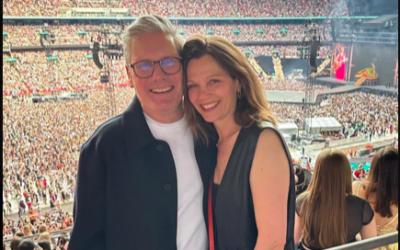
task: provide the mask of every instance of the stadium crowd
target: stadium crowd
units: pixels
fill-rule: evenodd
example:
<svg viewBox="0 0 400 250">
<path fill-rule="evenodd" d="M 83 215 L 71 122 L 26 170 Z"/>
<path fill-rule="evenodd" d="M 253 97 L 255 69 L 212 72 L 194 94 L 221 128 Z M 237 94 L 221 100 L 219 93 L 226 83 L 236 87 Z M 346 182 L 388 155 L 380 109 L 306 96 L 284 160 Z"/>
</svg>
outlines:
<svg viewBox="0 0 400 250">
<path fill-rule="evenodd" d="M 313 117 L 335 117 L 343 127 L 343 134 L 353 134 L 349 131 L 357 130 L 369 136 L 378 136 L 396 133 L 398 132 L 398 127 L 397 98 L 359 91 L 361 92 L 348 93 L 326 96 L 327 105 L 312 105 L 310 111 Z M 303 123 L 303 114 L 304 106 L 300 104 L 272 103 L 271 105 L 275 115 L 280 123 L 295 122 L 301 124 Z"/>
<path fill-rule="evenodd" d="M 3 240 L 12 239 L 15 234 L 22 232 L 24 236 L 39 234 L 44 232 L 43 230 L 50 232 L 62 230 L 73 226 L 73 219 L 72 214 L 67 212 L 57 211 L 49 211 L 51 212 L 41 213 L 34 217 L 22 216 L 16 221 L 9 219 L 2 220 L 4 224 L 3 235 Z"/>
<path fill-rule="evenodd" d="M 287 17 L 302 16 L 326 16 L 334 14 L 348 15 L 348 11 L 343 1 L 331 0 L 325 0 L 311 1 L 303 0 L 299 1 L 295 0 L 259 0 L 237 0 L 233 1 L 223 0 L 189 0 L 182 0 L 174 2 L 166 0 L 157 1 L 153 0 L 115 1 L 86 1 L 82 0 L 64 1 L 47 1 L 43 0 L 27 1 L 12 0 L 8 1 L 3 1 L 3 16 L 60 16 L 62 13 L 59 8 L 124 8 L 129 9 L 130 15 L 135 16 L 146 14 L 156 14 L 171 17 L 271 17 L 279 17 L 283 16 Z"/>
<path fill-rule="evenodd" d="M 3 221 L 6 221 L 3 228 L 3 237 L 9 237 L 19 230 L 23 230 L 27 225 L 34 235 L 39 225 L 46 225 L 49 231 L 59 230 L 73 225 L 72 218 L 68 213 L 62 212 L 61 205 L 73 198 L 79 151 L 80 147 L 89 137 L 100 124 L 111 118 L 108 92 L 99 89 L 85 91 L 89 95 L 86 99 L 52 102 L 45 102 L 32 104 L 31 100 L 19 98 L 3 98 L 3 122 L 4 126 L 3 137 L 3 208 L 4 212 Z M 132 88 L 115 88 L 116 109 L 118 114 L 124 110 L 132 99 L 134 92 Z M 20 218 L 19 222 L 8 220 L 7 216 L 17 211 Z M 41 213 L 40 207 L 47 204 L 53 209 L 51 213 Z"/>
<path fill-rule="evenodd" d="M 199 24 L 177 24 L 177 29 L 185 39 L 194 34 L 210 34 L 223 36 L 230 40 L 235 42 L 254 41 L 301 41 L 305 35 L 306 27 L 302 24 L 295 25 L 291 24 L 287 25 L 277 24 L 260 24 L 238 23 L 225 24 L 221 23 L 206 22 Z M 122 41 L 117 33 L 111 33 L 114 31 L 121 31 L 122 27 L 116 24 L 101 26 L 103 25 L 73 24 L 58 23 L 48 25 L 46 29 L 44 25 L 19 25 L 3 24 L 3 32 L 7 33 L 9 43 L 13 46 L 25 46 L 40 45 L 40 32 L 47 30 L 50 34 L 54 34 L 55 38 L 54 43 L 50 41 L 50 44 L 58 45 L 83 44 L 91 44 L 91 38 L 100 35 L 98 31 L 103 28 L 111 32 L 106 39 L 117 40 L 120 45 Z M 319 33 L 323 35 L 323 29 L 325 29 L 325 37 L 321 35 L 321 40 L 331 41 L 330 29 L 330 25 L 314 24 L 319 28 Z M 83 31 L 87 32 L 85 34 L 77 33 Z M 122 28 L 126 28 L 127 24 Z"/>
<path fill-rule="evenodd" d="M 269 80 L 263 79 L 261 79 L 261 83 L 263 87 L 263 89 L 273 91 L 295 91 L 304 92 L 306 88 L 306 84 L 304 81 L 294 80 L 293 79 L 281 80 L 267 79 Z M 323 85 L 315 84 L 313 88 L 315 92 L 318 92 L 329 89 L 330 87 L 326 85 Z"/>
<path fill-rule="evenodd" d="M 45 51 L 36 51 L 14 52 L 11 55 L 7 53 L 3 54 L 3 67 L 4 71 L 3 78 L 3 95 L 11 95 L 15 96 L 21 93 L 39 93 L 60 90 L 64 91 L 69 90 L 78 90 L 84 88 L 93 88 L 102 86 L 99 75 L 99 70 L 90 57 L 93 53 L 89 50 L 52 50 L 50 55 L 57 58 L 57 60 L 47 60 Z M 255 56 L 271 56 L 273 51 L 279 50 L 282 57 L 298 57 L 300 52 L 295 46 L 239 46 L 242 51 L 251 50 Z M 115 85 L 122 85 L 126 83 L 126 73 L 123 60 L 113 60 L 111 69 L 112 81 Z M 275 82 L 265 82 L 263 85 L 266 90 L 286 90 L 290 91 L 297 90 L 304 90 L 302 83 L 296 84 L 290 81 L 286 81 L 278 84 Z M 320 57 L 325 56 L 328 51 L 329 47 L 324 46 L 320 48 Z M 6 62 L 6 59 L 16 58 L 16 62 Z"/>
<path fill-rule="evenodd" d="M 36 233 L 41 225 L 46 225 L 49 231 L 62 229 L 73 225 L 71 215 L 61 211 L 60 205 L 73 197 L 80 145 L 87 140 L 97 127 L 111 117 L 109 111 L 109 92 L 99 89 L 85 91 L 88 95 L 86 99 L 52 102 L 32 103 L 29 99 L 15 98 L 8 97 L 3 99 L 3 119 L 4 123 L 3 140 L 3 184 L 5 220 L 3 232 L 3 238 L 9 238 L 17 232 L 29 229 L 32 234 Z M 375 136 L 397 133 L 398 129 L 397 98 L 362 92 L 355 92 L 341 95 L 331 95 L 326 98 L 328 105 L 312 106 L 313 113 L 315 117 L 333 116 L 344 126 L 344 132 L 357 129 L 361 132 Z M 292 122 L 302 119 L 302 104 L 270 103 L 279 123 Z M 115 88 L 115 97 L 117 113 L 121 113 L 130 102 L 134 94 L 134 90 L 130 88 Z M 40 213 L 39 204 L 50 203 L 54 210 L 49 213 Z M 10 210 L 19 212 L 20 220 L 16 221 L 6 220 Z M 17 199 L 19 208 L 9 208 L 7 204 L 10 199 Z"/>
</svg>

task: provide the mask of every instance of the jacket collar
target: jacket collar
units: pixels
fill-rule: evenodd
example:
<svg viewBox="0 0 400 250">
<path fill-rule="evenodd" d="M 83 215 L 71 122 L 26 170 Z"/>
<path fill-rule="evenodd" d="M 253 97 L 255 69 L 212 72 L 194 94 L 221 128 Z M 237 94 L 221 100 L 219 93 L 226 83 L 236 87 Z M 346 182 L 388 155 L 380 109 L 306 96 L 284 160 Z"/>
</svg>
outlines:
<svg viewBox="0 0 400 250">
<path fill-rule="evenodd" d="M 152 134 L 146 121 L 143 112 L 141 104 L 136 95 L 132 102 L 128 107 L 122 114 L 122 125 L 125 142 L 128 153 L 136 151 L 146 146 L 156 140 Z"/>
</svg>

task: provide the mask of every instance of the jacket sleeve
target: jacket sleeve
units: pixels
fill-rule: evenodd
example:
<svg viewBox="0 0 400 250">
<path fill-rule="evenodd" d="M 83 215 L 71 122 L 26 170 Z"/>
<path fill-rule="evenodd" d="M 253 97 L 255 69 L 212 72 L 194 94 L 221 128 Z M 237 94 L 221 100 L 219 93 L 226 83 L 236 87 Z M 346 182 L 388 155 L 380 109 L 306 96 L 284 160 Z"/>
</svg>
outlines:
<svg viewBox="0 0 400 250">
<path fill-rule="evenodd" d="M 83 145 L 80 154 L 77 177 L 76 188 L 76 192 L 74 201 L 73 214 L 75 223 L 72 231 L 70 243 L 68 249 L 71 250 L 105 250 L 105 230 L 106 208 L 106 168 L 105 163 L 102 159 L 102 155 L 95 140 L 92 140 Z"/>
</svg>

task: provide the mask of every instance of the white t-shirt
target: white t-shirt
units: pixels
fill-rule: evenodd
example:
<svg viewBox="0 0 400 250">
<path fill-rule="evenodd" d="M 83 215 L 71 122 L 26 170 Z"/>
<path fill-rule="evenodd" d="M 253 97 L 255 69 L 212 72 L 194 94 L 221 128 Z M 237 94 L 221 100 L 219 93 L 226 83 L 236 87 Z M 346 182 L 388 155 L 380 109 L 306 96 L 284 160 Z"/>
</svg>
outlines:
<svg viewBox="0 0 400 250">
<path fill-rule="evenodd" d="M 193 135 L 188 126 L 185 117 L 176 122 L 167 124 L 160 123 L 145 115 L 145 118 L 151 132 L 156 139 L 167 142 L 171 150 L 176 167 L 177 179 L 178 200 L 177 229 L 177 250 L 206 250 L 207 246 L 207 235 L 203 212 L 203 194 L 204 190 L 194 151 L 194 146 Z"/>
</svg>

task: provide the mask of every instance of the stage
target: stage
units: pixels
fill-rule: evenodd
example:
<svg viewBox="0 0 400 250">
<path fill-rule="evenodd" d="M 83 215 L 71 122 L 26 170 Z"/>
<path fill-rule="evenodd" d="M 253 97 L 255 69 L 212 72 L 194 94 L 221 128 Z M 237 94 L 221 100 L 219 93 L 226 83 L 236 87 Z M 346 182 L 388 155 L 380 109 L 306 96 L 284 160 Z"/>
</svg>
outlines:
<svg viewBox="0 0 400 250">
<path fill-rule="evenodd" d="M 354 81 L 350 81 L 340 80 L 335 78 L 327 77 L 320 77 L 318 78 L 314 78 L 314 82 L 318 84 L 333 84 L 350 85 L 354 85 L 355 82 Z"/>
</svg>

